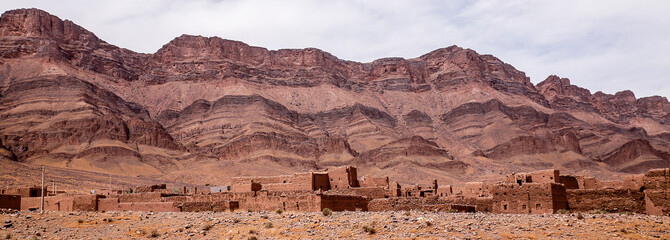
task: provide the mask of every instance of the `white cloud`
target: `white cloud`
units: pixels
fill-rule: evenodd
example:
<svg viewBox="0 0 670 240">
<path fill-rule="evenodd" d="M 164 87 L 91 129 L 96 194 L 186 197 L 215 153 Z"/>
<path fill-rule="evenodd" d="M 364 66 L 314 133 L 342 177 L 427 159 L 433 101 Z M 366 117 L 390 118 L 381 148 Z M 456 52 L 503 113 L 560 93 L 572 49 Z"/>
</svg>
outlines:
<svg viewBox="0 0 670 240">
<path fill-rule="evenodd" d="M 627 89 L 633 90 L 637 96 L 659 95 L 670 96 L 670 39 L 670 13 L 670 1 L 523 1 L 519 0 L 441 1 L 424 0 L 410 1 L 318 1 L 300 0 L 266 1 L 259 0 L 185 1 L 170 0 L 60 1 L 3 1 L 5 10 L 27 7 L 41 8 L 64 19 L 70 19 L 95 33 L 101 38 L 113 44 L 141 52 L 154 52 L 175 37 L 184 33 L 228 38 L 271 49 L 315 47 L 325 50 L 343 59 L 367 62 L 383 57 L 398 56 L 410 58 L 419 56 L 437 48 L 455 45 L 494 55 L 523 71 L 536 83 L 553 73 L 570 78 L 573 83 L 595 91 L 610 93 Z"/>
</svg>

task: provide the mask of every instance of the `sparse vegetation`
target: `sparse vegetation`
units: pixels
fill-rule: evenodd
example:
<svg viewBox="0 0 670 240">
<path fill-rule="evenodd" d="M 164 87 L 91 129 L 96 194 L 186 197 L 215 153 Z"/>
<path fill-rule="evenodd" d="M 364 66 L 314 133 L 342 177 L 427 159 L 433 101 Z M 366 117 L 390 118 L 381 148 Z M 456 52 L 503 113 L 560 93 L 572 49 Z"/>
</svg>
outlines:
<svg viewBox="0 0 670 240">
<path fill-rule="evenodd" d="M 205 186 L 210 186 L 210 184 L 208 183 L 206 183 Z"/>
<path fill-rule="evenodd" d="M 241 221 L 239 219 L 235 218 L 234 220 L 233 218 L 233 223 L 238 223 Z"/>
<path fill-rule="evenodd" d="M 332 215 L 332 210 L 328 208 L 324 208 L 322 211 L 323 216 L 328 216 Z"/>
<path fill-rule="evenodd" d="M 5 239 L 12 239 L 12 237 L 11 233 L 7 233 L 5 236 Z"/>
<path fill-rule="evenodd" d="M 619 212 L 619 215 L 623 215 L 628 216 L 634 214 L 632 212 L 628 211 L 622 211 L 624 212 Z"/>
<path fill-rule="evenodd" d="M 272 223 L 270 222 L 268 222 L 264 224 L 264 227 L 267 228 L 273 228 L 274 227 Z"/>
<path fill-rule="evenodd" d="M 448 209 L 447 212 L 450 213 L 458 213 L 458 210 L 454 209 Z"/>
<path fill-rule="evenodd" d="M 283 210 L 281 209 L 277 209 L 276 212 L 278 214 L 282 214 L 283 212 Z"/>
<path fill-rule="evenodd" d="M 609 212 L 605 210 L 598 210 L 600 209 L 592 211 L 592 214 L 609 214 Z"/>
<path fill-rule="evenodd" d="M 204 231 L 208 231 L 212 229 L 211 228 L 214 226 L 211 224 L 205 224 L 207 225 L 203 226 L 202 230 Z"/>
<path fill-rule="evenodd" d="M 262 215 L 261 218 L 263 219 L 267 219 L 270 218 L 266 215 Z"/>
<path fill-rule="evenodd" d="M 405 211 L 404 214 L 404 216 L 411 216 L 411 213 L 409 211 Z"/>
<path fill-rule="evenodd" d="M 584 219 L 584 218 L 581 212 L 578 212 L 577 215 L 577 219 L 581 220 Z"/>
<path fill-rule="evenodd" d="M 255 230 L 251 229 L 251 231 L 250 229 L 248 233 L 251 234 L 256 234 L 257 232 Z"/>
<path fill-rule="evenodd" d="M 148 237 L 151 238 L 156 238 L 160 236 L 160 232 L 159 234 L 158 231 L 154 229 L 153 231 L 152 229 L 152 231 Z"/>
<path fill-rule="evenodd" d="M 76 221 L 80 224 L 84 223 L 85 222 L 81 219 L 79 219 Z"/>
<path fill-rule="evenodd" d="M 246 239 L 250 240 L 257 240 L 257 237 L 253 236 L 251 236 Z"/>
<path fill-rule="evenodd" d="M 376 229 L 372 227 L 365 225 L 362 227 L 364 231 L 370 235 L 376 234 Z"/>
<path fill-rule="evenodd" d="M 557 214 L 569 214 L 569 211 L 565 209 L 559 209 L 557 212 Z"/>
<path fill-rule="evenodd" d="M 430 221 L 426 221 L 426 226 L 428 227 L 432 227 L 433 225 L 434 224 Z"/>
</svg>

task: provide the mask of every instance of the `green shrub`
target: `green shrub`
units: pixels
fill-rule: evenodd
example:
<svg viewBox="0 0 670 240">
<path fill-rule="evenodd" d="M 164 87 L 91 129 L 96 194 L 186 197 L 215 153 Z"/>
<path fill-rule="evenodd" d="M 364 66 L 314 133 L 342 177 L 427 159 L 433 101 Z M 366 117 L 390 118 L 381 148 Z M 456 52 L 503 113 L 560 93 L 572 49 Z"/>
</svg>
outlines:
<svg viewBox="0 0 670 240">
<path fill-rule="evenodd" d="M 557 212 L 557 214 L 569 214 L 569 211 L 565 209 L 559 209 Z"/>
<path fill-rule="evenodd" d="M 264 227 L 267 228 L 273 228 L 274 227 L 272 223 L 270 222 L 266 222 L 268 223 L 265 223 Z"/>
<path fill-rule="evenodd" d="M 257 237 L 253 236 L 251 236 L 246 239 L 250 240 L 257 240 Z"/>
<path fill-rule="evenodd" d="M 362 227 L 364 231 L 370 235 L 372 235 L 376 233 L 376 229 L 375 229 L 372 227 L 365 225 Z"/>
<path fill-rule="evenodd" d="M 433 225 L 434 224 L 430 221 L 426 221 L 426 226 L 428 227 L 432 227 Z"/>
<path fill-rule="evenodd" d="M 332 215 L 332 210 L 328 208 L 324 208 L 322 212 L 322 213 L 324 216 L 328 216 Z"/>
<path fill-rule="evenodd" d="M 281 209 L 277 209 L 276 212 L 278 214 L 282 214 L 283 212 L 283 210 Z"/>
<path fill-rule="evenodd" d="M 583 219 L 584 219 L 584 218 L 581 212 L 578 212 L 577 215 L 577 219 L 581 219 L 579 220 Z"/>
</svg>

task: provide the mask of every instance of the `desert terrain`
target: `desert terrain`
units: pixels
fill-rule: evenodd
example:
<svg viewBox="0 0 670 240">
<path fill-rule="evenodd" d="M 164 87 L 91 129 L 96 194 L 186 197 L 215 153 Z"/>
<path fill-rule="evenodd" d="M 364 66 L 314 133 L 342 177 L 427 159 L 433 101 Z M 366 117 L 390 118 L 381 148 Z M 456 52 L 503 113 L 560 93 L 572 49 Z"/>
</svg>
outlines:
<svg viewBox="0 0 670 240">
<path fill-rule="evenodd" d="M 12 226 L 1 228 L 0 236 L 7 239 L 30 239 L 34 238 L 57 239 L 143 239 L 147 238 L 166 239 L 251 239 L 255 237 L 259 239 L 362 239 L 670 239 L 670 217 L 633 214 L 581 213 L 563 214 L 525 215 L 477 213 L 441 213 L 414 211 L 406 212 L 336 212 L 329 216 L 325 216 L 321 213 L 285 212 L 231 212 L 172 213 L 130 212 L 110 212 L 100 213 L 82 212 L 72 213 L 48 212 L 42 215 L 32 212 L 6 212 L 0 215 L 0 223 Z"/>
</svg>

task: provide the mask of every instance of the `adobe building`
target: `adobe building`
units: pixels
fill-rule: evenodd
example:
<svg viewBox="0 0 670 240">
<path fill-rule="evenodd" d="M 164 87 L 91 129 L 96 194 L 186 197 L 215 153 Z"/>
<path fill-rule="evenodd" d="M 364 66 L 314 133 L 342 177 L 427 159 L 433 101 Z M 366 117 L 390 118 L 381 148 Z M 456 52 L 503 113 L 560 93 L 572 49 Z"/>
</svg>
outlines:
<svg viewBox="0 0 670 240">
<path fill-rule="evenodd" d="M 454 186 L 440 185 L 433 179 L 432 184 L 403 186 L 396 182 L 391 182 L 388 177 L 377 178 L 367 177 L 358 178 L 356 167 L 343 166 L 318 171 L 279 176 L 233 177 L 232 185 L 216 191 L 204 191 L 188 187 L 168 189 L 166 185 L 140 186 L 131 191 L 109 190 L 99 190 L 87 195 L 60 194 L 55 196 L 45 196 L 45 211 L 162 211 L 177 212 L 246 210 L 251 211 L 273 211 L 280 209 L 287 211 L 320 211 L 326 208 L 336 211 L 395 211 L 419 209 L 426 211 L 451 211 L 470 212 L 474 211 L 517 214 L 535 214 L 554 213 L 562 209 L 573 211 L 584 211 L 603 210 L 613 212 L 625 211 L 661 215 L 670 214 L 670 169 L 654 169 L 642 174 L 629 176 L 620 181 L 600 182 L 593 178 L 581 176 L 561 175 L 559 171 L 553 169 L 526 173 L 510 174 L 496 182 L 471 182 Z M 36 210 L 40 207 L 40 188 L 5 189 L 0 196 L 0 208 Z"/>
<path fill-rule="evenodd" d="M 493 213 L 535 214 L 554 213 L 561 209 L 567 209 L 567 197 L 564 185 L 551 182 L 543 182 L 539 183 L 525 183 L 521 184 L 515 183 L 506 183 L 495 185 L 492 189 L 492 197 L 493 201 L 492 208 Z"/>
</svg>

